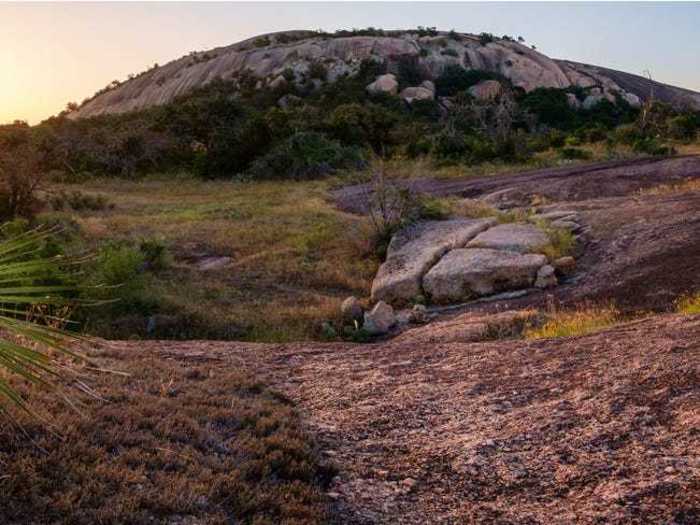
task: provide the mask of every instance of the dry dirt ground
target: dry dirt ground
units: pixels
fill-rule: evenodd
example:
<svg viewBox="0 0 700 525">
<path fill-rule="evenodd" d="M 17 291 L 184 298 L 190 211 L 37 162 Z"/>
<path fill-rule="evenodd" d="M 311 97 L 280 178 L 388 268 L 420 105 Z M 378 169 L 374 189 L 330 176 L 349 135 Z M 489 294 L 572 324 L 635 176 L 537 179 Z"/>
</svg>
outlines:
<svg viewBox="0 0 700 525">
<path fill-rule="evenodd" d="M 662 315 L 632 322 L 592 335 L 566 339 L 459 344 L 415 344 L 409 341 L 362 345 L 340 344 L 265 345 L 204 342 L 114 343 L 193 365 L 206 358 L 258 374 L 268 385 L 295 400 L 309 427 L 340 471 L 329 489 L 336 523 L 491 523 L 508 524 L 635 523 L 700 524 L 700 316 Z"/>
</svg>

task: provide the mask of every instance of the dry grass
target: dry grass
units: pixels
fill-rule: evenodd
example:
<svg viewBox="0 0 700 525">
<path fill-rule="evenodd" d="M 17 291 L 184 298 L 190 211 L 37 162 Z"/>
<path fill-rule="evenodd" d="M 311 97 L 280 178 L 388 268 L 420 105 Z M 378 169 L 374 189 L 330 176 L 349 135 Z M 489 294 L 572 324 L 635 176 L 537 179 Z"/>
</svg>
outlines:
<svg viewBox="0 0 700 525">
<path fill-rule="evenodd" d="M 97 362 L 103 367 L 127 372 L 130 376 L 101 375 L 89 383 L 105 401 L 86 399 L 82 416 L 51 395 L 41 391 L 31 391 L 34 404 L 51 414 L 62 436 L 52 433 L 44 423 L 17 413 L 22 430 L 6 424 L 0 429 L 0 514 L 2 523 L 68 524 L 72 525 L 205 523 L 310 524 L 326 522 L 326 505 L 321 486 L 334 472 L 319 465 L 315 448 L 306 434 L 291 403 L 239 371 L 215 361 L 190 360 L 142 354 L 133 350 L 111 351 Z"/>
<path fill-rule="evenodd" d="M 700 191 L 700 178 L 688 179 L 679 183 L 669 184 L 665 184 L 649 188 L 641 189 L 637 193 L 641 195 L 661 195 L 683 193 L 696 191 Z"/>
<path fill-rule="evenodd" d="M 544 323 L 540 326 L 533 326 L 525 330 L 523 335 L 527 339 L 537 339 L 567 337 L 573 337 L 596 332 L 618 323 L 621 319 L 619 311 L 612 305 L 587 306 L 580 309 L 569 311 L 553 311 L 546 316 Z"/>
<path fill-rule="evenodd" d="M 678 313 L 689 315 L 700 314 L 700 292 L 694 294 L 688 295 L 681 298 L 676 302 L 676 309 Z"/>
<path fill-rule="evenodd" d="M 95 243 L 109 239 L 161 238 L 169 247 L 175 261 L 171 268 L 147 279 L 147 293 L 161 304 L 163 312 L 180 316 L 183 329 L 180 338 L 232 338 L 265 341 L 304 340 L 314 338 L 319 321 L 335 317 L 341 301 L 348 295 L 366 296 L 377 265 L 374 259 L 357 255 L 357 241 L 363 220 L 340 212 L 326 199 L 327 182 L 208 182 L 182 177 L 174 179 L 157 178 L 139 182 L 108 179 L 81 183 L 82 191 L 101 191 L 115 205 L 113 210 L 83 211 L 76 219 L 91 242 Z M 200 271 L 196 264 L 203 256 L 223 256 L 232 258 L 230 266 L 214 271 Z M 125 321 L 112 336 L 127 337 L 138 334 Z"/>
</svg>

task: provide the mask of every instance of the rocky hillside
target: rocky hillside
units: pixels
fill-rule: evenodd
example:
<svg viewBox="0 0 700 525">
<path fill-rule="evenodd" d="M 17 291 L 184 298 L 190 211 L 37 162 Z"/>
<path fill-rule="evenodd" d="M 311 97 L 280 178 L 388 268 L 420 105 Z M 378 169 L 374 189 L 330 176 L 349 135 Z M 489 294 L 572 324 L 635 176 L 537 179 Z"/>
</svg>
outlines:
<svg viewBox="0 0 700 525">
<path fill-rule="evenodd" d="M 357 36 L 353 33 L 326 34 L 307 31 L 290 31 L 259 36 L 225 47 L 190 54 L 160 67 L 155 67 L 123 83 L 115 83 L 84 103 L 71 116 L 77 118 L 138 110 L 165 103 L 219 78 L 241 82 L 252 79 L 259 87 L 280 87 L 287 83 L 316 87 L 345 75 L 354 75 L 364 61 L 369 60 L 385 63 L 389 72 L 397 73 L 402 63 L 410 62 L 419 69 L 424 79 L 435 79 L 448 65 L 459 65 L 467 69 L 487 71 L 505 76 L 515 86 L 529 92 L 537 88 L 562 88 L 579 87 L 585 89 L 588 100 L 583 101 L 584 106 L 591 106 L 604 99 L 614 101 L 621 97 L 632 105 L 637 105 L 653 92 L 655 97 L 678 106 L 700 109 L 700 93 L 649 81 L 643 77 L 564 60 L 554 60 L 513 39 L 442 32 L 422 29 L 417 31 L 372 32 L 374 36 Z M 578 104 L 572 94 L 572 104 Z"/>
</svg>

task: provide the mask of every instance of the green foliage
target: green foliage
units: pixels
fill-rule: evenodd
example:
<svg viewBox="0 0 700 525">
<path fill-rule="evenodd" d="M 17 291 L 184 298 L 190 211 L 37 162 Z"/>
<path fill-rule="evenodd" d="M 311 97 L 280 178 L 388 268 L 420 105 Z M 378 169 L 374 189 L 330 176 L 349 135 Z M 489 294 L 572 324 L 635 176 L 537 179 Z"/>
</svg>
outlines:
<svg viewBox="0 0 700 525">
<path fill-rule="evenodd" d="M 0 341 L 0 385 L 0 415 L 7 411 L 7 401 L 31 413 L 25 398 L 19 395 L 10 381 L 12 376 L 55 391 L 60 389 L 62 379 L 69 379 L 71 367 L 66 365 L 66 358 L 79 358 L 69 348 L 76 343 L 76 338 L 61 330 L 72 303 L 70 296 L 76 292 L 76 287 L 62 283 L 60 278 L 66 271 L 62 264 L 66 261 L 60 258 L 43 256 L 41 248 L 53 232 L 45 230 L 35 230 L 17 234 L 0 241 L 0 271 L 3 283 L 0 293 L 0 325 L 3 335 Z M 19 223 L 13 226 L 20 229 L 27 226 Z"/>
<path fill-rule="evenodd" d="M 143 257 L 144 268 L 153 271 L 160 271 L 165 269 L 171 264 L 171 257 L 167 246 L 163 240 L 154 238 L 142 239 L 139 243 L 138 248 Z"/>
<path fill-rule="evenodd" d="M 686 113 L 669 118 L 666 123 L 669 137 L 673 139 L 684 141 L 691 141 L 695 139 L 700 128 L 700 118 L 695 114 Z"/>
<path fill-rule="evenodd" d="M 331 137 L 336 139 L 347 145 L 363 146 L 370 145 L 376 153 L 381 153 L 390 142 L 390 134 L 398 120 L 396 114 L 381 106 L 373 103 L 360 104 L 356 103 L 337 105 L 326 121 L 326 127 Z"/>
<path fill-rule="evenodd" d="M 84 211 L 82 210 L 97 211 L 114 208 L 105 195 L 85 193 L 79 190 L 74 190 L 69 192 L 62 190 L 55 194 L 50 196 L 49 203 L 54 210 L 60 211 L 69 208 L 75 211 Z"/>
<path fill-rule="evenodd" d="M 578 148 L 570 147 L 565 147 L 560 150 L 559 153 L 562 158 L 568 160 L 586 160 L 591 158 L 592 156 L 590 152 Z"/>
<path fill-rule="evenodd" d="M 415 86 L 419 85 L 423 80 L 424 76 L 420 68 L 418 60 L 414 57 L 410 56 L 402 56 L 398 61 L 398 69 L 397 78 L 400 88 Z"/>
<path fill-rule="evenodd" d="M 316 178 L 333 173 L 340 169 L 362 166 L 362 156 L 356 148 L 344 146 L 337 142 L 326 138 L 323 134 L 315 132 L 300 132 L 274 147 L 266 154 L 253 162 L 247 173 L 252 177 L 258 179 L 282 178 L 303 179 Z"/>
<path fill-rule="evenodd" d="M 567 94 L 564 90 L 553 88 L 537 88 L 526 94 L 521 101 L 522 106 L 528 111 L 537 116 L 539 122 L 547 125 L 564 129 L 570 129 L 575 125 L 576 117 L 576 112 L 569 105 L 567 99 Z"/>
<path fill-rule="evenodd" d="M 481 32 L 479 36 L 479 41 L 482 46 L 488 45 L 487 44 L 495 41 L 495 37 L 493 34 L 485 32 Z"/>
<path fill-rule="evenodd" d="M 484 80 L 504 80 L 500 75 L 487 71 L 471 69 L 468 70 L 456 64 L 447 66 L 435 81 L 437 96 L 453 96 Z"/>
</svg>

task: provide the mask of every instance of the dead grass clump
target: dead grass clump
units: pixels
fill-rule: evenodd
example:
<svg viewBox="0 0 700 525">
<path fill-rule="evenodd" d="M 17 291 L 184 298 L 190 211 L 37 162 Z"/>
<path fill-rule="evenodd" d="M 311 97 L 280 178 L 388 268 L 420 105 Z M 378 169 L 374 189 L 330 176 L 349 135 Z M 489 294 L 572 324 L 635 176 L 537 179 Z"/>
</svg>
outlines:
<svg viewBox="0 0 700 525">
<path fill-rule="evenodd" d="M 593 333 L 618 323 L 621 319 L 620 313 L 614 305 L 605 305 L 603 306 L 588 306 L 580 309 L 569 311 L 553 311 L 546 315 L 544 323 L 539 326 L 533 326 L 525 330 L 523 335 L 527 339 L 539 339 L 578 336 Z"/>
<path fill-rule="evenodd" d="M 0 513 L 3 523 L 102 524 L 201 523 L 310 524 L 326 522 L 326 505 L 321 486 L 334 473 L 320 464 L 316 451 L 290 402 L 242 373 L 220 365 L 215 361 L 188 361 L 184 358 L 156 358 L 148 355 L 110 349 L 110 359 L 100 358 L 102 367 L 127 372 L 130 376 L 96 376 L 92 388 L 107 401 L 86 400 L 82 416 L 43 391 L 31 391 L 33 403 L 52 414 L 62 437 L 49 430 L 46 424 L 17 413 L 21 431 L 8 424 L 0 428 L 0 494 Z"/>
<path fill-rule="evenodd" d="M 681 298 L 676 302 L 676 312 L 688 315 L 700 314 L 700 292 L 694 294 L 688 295 Z"/>
<path fill-rule="evenodd" d="M 638 190 L 639 195 L 661 195 L 683 193 L 694 191 L 700 191 L 700 179 L 688 179 L 682 182 L 673 184 L 665 184 L 649 188 Z"/>
</svg>

